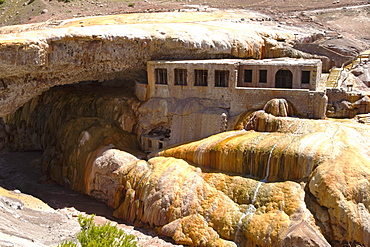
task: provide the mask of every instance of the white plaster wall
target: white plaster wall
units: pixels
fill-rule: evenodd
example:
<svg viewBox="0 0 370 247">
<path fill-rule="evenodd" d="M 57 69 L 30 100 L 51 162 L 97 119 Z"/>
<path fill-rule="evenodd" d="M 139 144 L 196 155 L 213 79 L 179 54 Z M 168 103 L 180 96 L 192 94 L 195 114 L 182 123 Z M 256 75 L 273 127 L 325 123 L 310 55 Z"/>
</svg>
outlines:
<svg viewBox="0 0 370 247">
<path fill-rule="evenodd" d="M 194 113 L 184 116 L 178 115 L 174 115 L 172 119 L 170 144 L 172 144 L 194 140 L 204 138 L 212 135 L 221 132 L 222 126 L 222 119 L 221 112 L 217 113 Z"/>
</svg>

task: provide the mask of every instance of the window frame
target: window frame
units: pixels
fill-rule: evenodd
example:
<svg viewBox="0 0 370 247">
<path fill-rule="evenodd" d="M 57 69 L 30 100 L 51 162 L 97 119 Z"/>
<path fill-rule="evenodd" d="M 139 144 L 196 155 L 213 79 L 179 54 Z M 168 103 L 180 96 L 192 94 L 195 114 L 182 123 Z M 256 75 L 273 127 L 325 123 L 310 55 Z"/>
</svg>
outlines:
<svg viewBox="0 0 370 247">
<path fill-rule="evenodd" d="M 167 68 L 156 68 L 154 69 L 155 83 L 157 85 L 168 85 L 168 75 Z"/>
<path fill-rule="evenodd" d="M 267 83 L 267 79 L 268 71 L 267 69 L 260 69 L 259 72 L 259 83 Z M 265 80 L 260 80 L 263 79 Z M 262 73 L 263 71 L 263 75 Z"/>
<path fill-rule="evenodd" d="M 215 87 L 229 87 L 230 70 L 215 70 Z"/>
<path fill-rule="evenodd" d="M 302 70 L 301 73 L 301 84 L 305 84 L 306 85 L 310 84 L 311 78 L 311 71 L 307 70 Z"/>
<path fill-rule="evenodd" d="M 253 69 L 244 69 L 243 74 L 243 82 L 246 83 L 253 83 Z M 247 71 L 248 73 L 248 79 L 247 76 Z M 251 80 L 246 80 L 249 79 Z"/>
<path fill-rule="evenodd" d="M 177 68 L 175 68 L 174 71 L 174 85 L 179 86 L 187 86 L 187 69 Z"/>
<path fill-rule="evenodd" d="M 194 86 L 203 86 L 207 87 L 208 85 L 208 70 L 200 69 L 195 69 L 194 72 Z"/>
</svg>

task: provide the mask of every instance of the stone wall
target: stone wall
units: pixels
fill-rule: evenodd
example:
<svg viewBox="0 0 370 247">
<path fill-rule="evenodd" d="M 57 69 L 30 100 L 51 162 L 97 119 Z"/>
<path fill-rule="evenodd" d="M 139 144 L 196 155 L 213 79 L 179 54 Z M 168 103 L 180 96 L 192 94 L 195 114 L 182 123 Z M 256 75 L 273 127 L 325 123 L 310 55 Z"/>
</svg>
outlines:
<svg viewBox="0 0 370 247">
<path fill-rule="evenodd" d="M 370 99 L 369 95 L 359 91 L 347 91 L 342 88 L 327 88 L 326 93 L 328 97 L 328 109 L 327 113 L 328 117 L 339 118 L 352 118 L 359 114 L 364 114 L 369 113 L 370 109 Z"/>
<path fill-rule="evenodd" d="M 235 90 L 233 99 L 231 102 L 231 107 L 230 114 L 233 116 L 245 111 L 263 109 L 263 106 L 270 100 L 276 98 L 283 98 L 292 104 L 295 109 L 295 115 L 299 117 L 306 118 L 317 118 L 315 119 L 325 118 L 325 114 L 326 106 L 327 99 L 324 92 L 315 92 L 307 90 L 299 89 L 266 89 L 244 88 L 239 88 Z"/>
<path fill-rule="evenodd" d="M 274 98 L 283 98 L 289 101 L 296 108 L 295 115 L 306 118 L 325 118 L 326 104 L 326 98 L 325 93 L 316 91 L 318 86 L 321 88 L 320 82 L 321 72 L 321 60 L 313 60 L 280 59 L 272 60 L 226 60 L 193 60 L 171 61 L 149 61 L 147 66 L 148 76 L 148 84 L 136 83 L 136 95 L 141 101 L 146 101 L 153 97 L 160 98 L 173 98 L 182 99 L 191 98 L 208 99 L 213 100 L 218 107 L 228 109 L 228 116 L 234 116 L 246 111 L 262 109 L 265 104 L 270 100 Z M 239 87 L 238 85 L 243 78 L 240 72 L 247 68 L 252 68 L 256 75 L 259 67 L 263 65 L 268 69 L 268 82 L 263 89 L 257 85 L 256 77 L 250 87 Z M 275 73 L 282 68 L 293 71 L 293 89 L 289 89 L 275 88 Z M 226 87 L 219 87 L 215 85 L 215 71 L 222 71 L 229 71 L 228 82 Z M 187 85 L 176 85 L 174 71 L 179 68 L 186 69 L 187 79 Z M 196 86 L 194 72 L 199 69 L 208 72 L 206 86 Z M 301 78 L 301 71 L 310 71 L 310 82 L 307 89 L 302 89 Z M 159 84 L 156 80 L 156 69 L 163 69 L 166 71 L 164 84 Z"/>
<path fill-rule="evenodd" d="M 312 91 L 315 91 L 322 86 L 320 84 L 320 80 L 322 69 L 322 62 L 318 59 L 301 59 L 281 58 L 276 59 L 250 60 L 242 60 L 240 65 L 239 72 L 238 85 L 245 87 L 266 88 L 276 88 L 276 73 L 280 70 L 289 70 L 292 74 L 292 89 L 308 89 Z M 252 70 L 252 82 L 243 82 L 244 74 L 244 69 Z M 259 70 L 267 70 L 267 79 L 266 83 L 259 83 Z M 310 72 L 310 75 L 308 83 L 302 83 L 302 71 L 306 71 Z"/>
<path fill-rule="evenodd" d="M 327 65 L 331 66 L 326 68 L 326 70 L 327 70 L 334 66 L 340 68 L 342 65 L 351 61 L 355 58 L 354 57 L 341 54 L 337 52 L 324 47 L 318 44 L 306 43 L 298 43 L 294 45 L 295 49 L 314 54 L 328 57 L 330 59 L 330 63 Z"/>
<path fill-rule="evenodd" d="M 295 108 L 295 114 L 300 117 L 307 118 L 313 118 L 318 119 L 326 117 L 326 108 L 327 98 L 324 92 L 310 91 L 307 89 L 288 89 L 266 88 L 244 88 L 240 87 L 227 90 L 223 88 L 211 88 L 215 90 L 212 90 L 206 87 L 201 88 L 192 86 L 182 87 L 177 90 L 170 90 L 168 85 L 156 85 L 155 92 L 157 97 L 171 95 L 171 97 L 175 97 L 181 99 L 198 96 L 199 99 L 213 97 L 214 104 L 221 108 L 229 109 L 229 115 L 234 116 L 246 111 L 263 109 L 263 106 L 270 100 L 276 98 L 283 98 L 289 101 Z M 137 83 L 136 86 L 136 94 L 147 95 L 148 85 Z M 207 94 L 208 90 L 211 93 Z"/>
</svg>

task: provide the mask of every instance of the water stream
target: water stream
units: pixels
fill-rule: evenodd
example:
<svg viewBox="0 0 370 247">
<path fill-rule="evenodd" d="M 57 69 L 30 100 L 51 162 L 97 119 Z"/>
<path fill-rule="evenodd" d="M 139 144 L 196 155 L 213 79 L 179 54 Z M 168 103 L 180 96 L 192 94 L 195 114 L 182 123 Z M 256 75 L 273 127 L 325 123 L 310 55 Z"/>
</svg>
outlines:
<svg viewBox="0 0 370 247">
<path fill-rule="evenodd" d="M 279 142 L 280 141 L 276 142 L 270 151 L 267 164 L 266 171 L 266 175 L 262 181 L 263 182 L 268 182 L 268 179 L 270 171 L 270 166 L 272 153 L 276 147 Z"/>
<path fill-rule="evenodd" d="M 243 214 L 240 218 L 238 223 L 237 228 L 235 235 L 234 242 L 239 243 L 242 236 L 241 229 L 242 231 L 243 221 L 247 216 L 252 215 L 256 212 L 256 208 L 254 205 L 255 202 L 260 188 L 263 182 L 261 181 L 259 181 L 256 186 L 251 202 L 251 204 L 249 204 L 247 208 Z"/>
</svg>

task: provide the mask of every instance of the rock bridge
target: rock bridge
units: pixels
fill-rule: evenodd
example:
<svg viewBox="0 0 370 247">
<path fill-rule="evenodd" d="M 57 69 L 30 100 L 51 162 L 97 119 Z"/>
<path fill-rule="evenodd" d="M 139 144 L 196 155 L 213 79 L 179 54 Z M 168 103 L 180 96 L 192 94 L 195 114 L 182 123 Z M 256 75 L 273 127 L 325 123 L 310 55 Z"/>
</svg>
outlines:
<svg viewBox="0 0 370 247">
<path fill-rule="evenodd" d="M 273 26 L 265 26 L 246 21 L 250 18 L 261 15 L 245 11 L 221 12 L 199 13 L 167 13 L 122 15 L 103 17 L 95 17 L 65 21 L 56 26 L 47 23 L 6 27 L 0 29 L 0 101 L 1 107 L 0 116 L 11 112 L 18 108 L 33 97 L 54 86 L 89 81 L 116 81 L 115 84 L 121 85 L 135 80 L 145 79 L 146 61 L 157 59 L 193 59 L 226 58 L 259 58 L 286 56 L 295 57 L 313 57 L 295 50 L 287 43 L 295 38 L 293 31 L 287 30 Z M 301 35 L 310 36 L 309 32 L 301 30 Z"/>
</svg>

